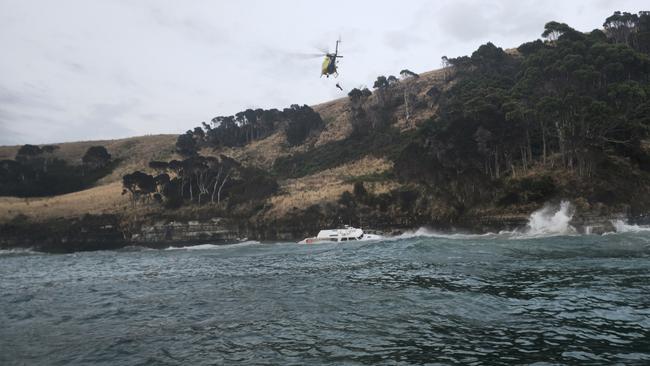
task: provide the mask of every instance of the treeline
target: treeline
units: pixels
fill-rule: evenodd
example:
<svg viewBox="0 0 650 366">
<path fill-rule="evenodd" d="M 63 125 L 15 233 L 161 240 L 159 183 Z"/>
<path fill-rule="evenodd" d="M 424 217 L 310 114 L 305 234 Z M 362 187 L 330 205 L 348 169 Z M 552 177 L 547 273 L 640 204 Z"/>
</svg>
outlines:
<svg viewBox="0 0 650 366">
<path fill-rule="evenodd" d="M 373 84 L 374 93 L 367 88 L 354 88 L 348 93 L 353 129 L 352 135 L 357 138 L 367 135 L 375 131 L 388 128 L 396 122 L 396 118 L 403 118 L 408 121 L 413 110 L 420 108 L 429 104 L 431 100 L 431 95 L 425 94 L 424 98 L 418 98 L 412 82 L 418 79 L 419 75 L 407 69 L 400 71 L 401 80 L 393 75 L 385 76 L 379 75 Z M 402 116 L 395 113 L 398 107 L 403 107 L 404 111 Z"/>
<path fill-rule="evenodd" d="M 287 137 L 287 143 L 291 146 L 299 145 L 307 138 L 312 131 L 322 127 L 323 122 L 319 114 L 307 105 L 302 106 L 295 104 L 282 110 L 274 109 L 249 109 L 230 116 L 221 116 L 213 118 L 210 124 L 203 122 L 203 127 L 196 127 L 179 136 L 176 145 L 177 152 L 186 156 L 196 155 L 202 147 L 214 148 L 227 147 L 241 147 L 253 141 L 265 138 L 282 128 L 285 132 Z"/>
<path fill-rule="evenodd" d="M 419 75 L 409 70 L 405 69 L 400 72 L 401 80 L 391 74 L 387 77 L 383 75 L 378 76 L 373 85 L 373 91 L 365 87 L 352 89 L 348 94 L 348 101 L 351 118 L 352 132 L 347 138 L 327 143 L 310 149 L 277 159 L 271 170 L 276 176 L 284 178 L 295 178 L 311 174 L 371 155 L 388 157 L 392 161 L 413 137 L 411 131 L 401 131 L 395 124 L 398 118 L 409 119 L 411 111 L 424 108 L 434 103 L 439 96 L 439 91 L 435 86 L 419 97 L 413 82 L 419 79 Z M 403 115 L 398 112 L 403 107 Z"/>
<path fill-rule="evenodd" d="M 182 156 L 184 160 L 160 161 L 151 161 L 149 167 L 157 172 L 153 174 L 137 171 L 123 176 L 123 194 L 129 194 L 133 203 L 155 201 L 163 204 L 169 208 L 175 208 L 187 204 L 213 204 L 221 207 L 224 201 L 230 206 L 247 202 L 259 202 L 279 189 L 276 180 L 263 170 L 244 166 L 222 154 L 218 157 L 202 156 L 199 151 L 203 148 L 210 148 L 214 150 L 224 147 L 241 147 L 253 141 L 265 138 L 280 130 L 286 132 L 288 146 L 300 145 L 315 129 L 322 128 L 323 122 L 319 114 L 308 106 L 295 104 L 282 110 L 248 109 L 231 116 L 221 116 L 213 118 L 210 124 L 204 122 L 202 127 L 196 127 L 179 136 L 176 143 L 176 152 Z"/>
<path fill-rule="evenodd" d="M 490 43 L 483 45 L 471 55 L 443 60 L 455 73 L 455 85 L 440 98 L 439 115 L 420 128 L 418 140 L 409 145 L 396 162 L 395 169 L 405 179 L 423 183 L 454 199 L 460 205 L 493 199 L 503 178 L 518 179 L 532 171 L 559 169 L 567 171 L 583 180 L 597 178 L 613 181 L 606 170 L 620 160 L 631 163 L 630 168 L 650 172 L 650 157 L 641 143 L 650 136 L 650 60 L 647 53 L 650 48 L 649 12 L 631 14 L 618 12 L 606 20 L 603 30 L 581 33 L 562 23 L 548 22 L 540 40 L 523 44 L 516 53 L 507 53 Z M 556 188 L 546 182 L 528 182 L 525 186 L 537 191 L 509 197 L 505 204 L 547 199 Z M 589 199 L 602 200 L 597 192 Z"/>
<path fill-rule="evenodd" d="M 83 156 L 79 165 L 71 165 L 62 159 L 55 157 L 55 151 L 60 148 L 55 145 L 38 146 L 26 144 L 19 148 L 14 160 L 0 160 L 0 196 L 34 197 L 55 195 L 73 192 L 85 189 L 110 172 L 116 164 L 104 146 L 91 146 Z"/>
<path fill-rule="evenodd" d="M 233 205 L 246 202 L 258 201 L 274 193 L 278 187 L 277 182 L 264 171 L 254 168 L 245 167 L 234 160 L 223 155 L 219 157 L 206 157 L 197 155 L 189 157 L 183 160 L 159 161 L 151 161 L 148 166 L 157 173 L 149 174 L 138 171 L 123 176 L 123 194 L 129 194 L 133 204 L 153 201 L 164 204 L 168 208 L 177 208 L 185 204 L 214 204 L 219 205 L 227 199 L 228 205 Z"/>
</svg>

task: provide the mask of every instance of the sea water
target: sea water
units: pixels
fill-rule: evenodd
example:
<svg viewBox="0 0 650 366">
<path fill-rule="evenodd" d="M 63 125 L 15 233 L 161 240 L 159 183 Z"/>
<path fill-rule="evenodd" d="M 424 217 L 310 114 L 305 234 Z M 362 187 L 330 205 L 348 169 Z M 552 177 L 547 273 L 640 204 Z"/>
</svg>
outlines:
<svg viewBox="0 0 650 366">
<path fill-rule="evenodd" d="M 17 250 L 0 252 L 0 365 L 158 365 L 263 364 L 274 365 L 359 364 L 413 365 L 428 364 L 489 365 L 534 364 L 650 364 L 650 231 L 646 228 L 617 222 L 619 232 L 608 235 L 578 235 L 564 218 L 571 216 L 568 206 L 534 214 L 528 227 L 519 231 L 480 235 L 439 233 L 424 229 L 379 242 L 354 242 L 311 245 L 250 242 L 226 246 L 204 245 L 196 247 L 155 250 L 141 248 L 56 255 Z"/>
</svg>

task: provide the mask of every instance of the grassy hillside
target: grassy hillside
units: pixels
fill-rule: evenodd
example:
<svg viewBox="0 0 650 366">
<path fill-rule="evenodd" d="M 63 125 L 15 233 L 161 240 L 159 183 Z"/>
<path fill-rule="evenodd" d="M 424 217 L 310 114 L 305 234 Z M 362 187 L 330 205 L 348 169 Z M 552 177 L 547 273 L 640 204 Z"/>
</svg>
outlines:
<svg viewBox="0 0 650 366">
<path fill-rule="evenodd" d="M 167 175 L 145 197 L 157 196 L 158 204 L 150 200 L 137 204 L 139 212 L 154 218 L 158 215 L 211 216 L 230 215 L 259 226 L 293 225 L 297 221 L 312 225 L 334 225 L 334 221 L 382 223 L 399 221 L 400 225 L 440 224 L 450 225 L 481 216 L 524 215 L 548 201 L 571 199 L 582 212 L 647 212 L 650 208 L 650 71 L 647 23 L 638 23 L 635 37 L 620 40 L 611 32 L 579 33 L 565 24 L 549 22 L 545 31 L 546 41 L 537 40 L 506 51 L 488 42 L 469 56 L 447 59 L 443 69 L 417 74 L 403 69 L 399 78 L 379 76 L 371 90 L 351 90 L 348 96 L 310 107 L 295 105 L 283 110 L 247 110 L 232 116 L 215 117 L 212 124 L 190 128 L 187 134 L 149 136 L 118 140 L 61 144 L 55 155 L 76 164 L 89 146 L 103 144 L 119 163 L 114 171 L 91 189 L 58 197 L 26 200 L 11 198 L 0 199 L 0 219 L 9 219 L 20 213 L 39 219 L 95 213 L 118 213 L 126 215 L 133 211 L 119 189 L 121 177 L 138 169 L 152 175 Z M 14 157 L 18 147 L 0 147 L 0 159 Z M 223 182 L 224 200 L 214 200 L 220 178 Z M 147 166 L 152 159 L 164 164 L 157 172 Z M 223 169 L 234 172 L 229 181 L 221 174 Z M 141 194 L 136 183 L 132 190 Z"/>
<path fill-rule="evenodd" d="M 121 195 L 121 179 L 123 175 L 136 170 L 151 172 L 148 163 L 153 160 L 167 160 L 180 157 L 175 152 L 176 135 L 152 135 L 113 140 L 88 141 L 57 144 L 60 148 L 54 152 L 54 156 L 65 160 L 72 164 L 80 164 L 82 156 L 89 147 L 99 145 L 105 146 L 113 158 L 121 160 L 111 174 L 101 179 L 95 187 L 83 191 L 54 197 L 21 199 L 8 197 L 0 197 L 0 220 L 7 220 L 21 213 L 37 220 L 59 217 L 72 217 L 90 213 L 122 213 L 128 209 L 126 196 Z M 269 217 L 281 216 L 292 210 L 302 210 L 312 205 L 327 202 L 335 202 L 344 191 L 351 190 L 354 179 L 390 170 L 392 163 L 381 157 L 370 157 L 365 154 L 354 159 L 342 161 L 310 175 L 299 178 L 280 179 L 280 192 L 269 200 L 271 209 L 263 215 Z M 205 147 L 201 152 L 204 156 L 217 155 L 223 153 L 246 165 L 271 170 L 278 158 L 301 154 L 346 140 L 353 131 L 353 121 L 349 98 L 346 97 L 313 106 L 325 122 L 323 129 L 312 135 L 302 145 L 291 147 L 287 146 L 285 132 L 279 131 L 266 138 L 252 142 L 243 147 L 214 149 Z M 402 131 L 411 130 L 436 113 L 434 100 L 428 100 L 420 107 L 411 112 L 410 118 L 406 121 L 404 107 L 396 109 L 393 117 Z M 425 94 L 434 84 L 444 89 L 444 70 L 437 70 L 421 74 L 420 78 L 406 82 L 411 93 L 424 100 L 431 99 Z M 395 180 L 373 184 L 370 190 L 377 193 L 383 193 L 400 185 Z M 13 159 L 20 146 L 0 146 L 0 159 Z M 395 95 L 402 94 L 404 85 L 395 85 Z M 376 103 L 372 96 L 367 103 Z"/>
<path fill-rule="evenodd" d="M 5 222 L 19 215 L 24 215 L 36 221 L 42 221 L 55 218 L 74 218 L 89 214 L 97 215 L 123 212 L 129 209 L 129 201 L 127 196 L 121 194 L 122 190 L 121 182 L 111 182 L 82 191 L 51 197 L 25 198 L 0 197 L 0 222 Z"/>
<path fill-rule="evenodd" d="M 108 175 L 99 180 L 96 186 L 82 191 L 51 197 L 26 198 L 0 197 L 0 222 L 9 220 L 18 215 L 26 215 L 38 221 L 61 217 L 78 217 L 86 214 L 117 213 L 123 212 L 128 209 L 128 198 L 122 194 L 121 176 L 134 170 L 145 169 L 149 161 L 159 159 L 166 159 L 174 155 L 174 144 L 178 135 L 149 135 L 122 139 L 75 142 L 56 144 L 60 148 L 53 153 L 54 157 L 60 158 L 74 165 L 81 165 L 81 158 L 89 147 L 100 145 L 106 147 L 113 158 L 119 161 L 116 168 Z M 0 160 L 14 158 L 20 146 L 0 146 Z"/>
<path fill-rule="evenodd" d="M 108 183 L 120 181 L 122 176 L 128 172 L 146 167 L 149 161 L 154 160 L 168 159 L 174 154 L 174 146 L 177 136 L 172 134 L 162 134 L 160 135 L 150 135 L 111 140 L 103 140 L 72 142 L 56 144 L 49 144 L 59 146 L 59 149 L 55 150 L 53 154 L 54 157 L 63 159 L 73 165 L 80 165 L 82 157 L 89 147 L 101 145 L 105 147 L 112 156 L 112 158 L 120 160 L 120 163 L 113 173 L 101 180 L 100 183 Z M 13 146 L 0 146 L 0 160 L 9 159 L 14 159 L 20 146 L 17 145 Z"/>
</svg>

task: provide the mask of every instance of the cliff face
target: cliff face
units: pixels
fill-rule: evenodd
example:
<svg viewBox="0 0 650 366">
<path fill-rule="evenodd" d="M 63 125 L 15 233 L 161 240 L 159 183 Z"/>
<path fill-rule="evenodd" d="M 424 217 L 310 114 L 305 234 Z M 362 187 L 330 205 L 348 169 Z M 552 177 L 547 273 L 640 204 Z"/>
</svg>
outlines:
<svg viewBox="0 0 650 366">
<path fill-rule="evenodd" d="M 176 243 L 185 245 L 196 243 L 212 243 L 214 244 L 235 242 L 246 237 L 241 237 L 238 228 L 226 219 L 220 218 L 214 218 L 207 221 L 169 222 L 159 222 L 152 225 L 144 225 L 136 232 L 132 233 L 128 241 L 133 244 L 148 246 L 153 246 L 168 245 Z"/>
<path fill-rule="evenodd" d="M 0 225 L 0 249 L 19 247 L 54 253 L 96 250 L 116 249 L 128 246 L 139 246 L 155 248 L 166 248 L 173 245 L 182 246 L 206 243 L 217 244 L 227 244 L 237 242 L 246 237 L 241 235 L 246 233 L 245 228 L 239 228 L 230 221 L 222 218 L 214 218 L 209 220 L 180 222 L 179 221 L 161 222 L 151 224 L 140 223 L 135 227 L 131 225 L 127 228 L 119 216 L 113 215 L 87 215 L 79 219 L 60 219 L 34 223 L 25 218 L 18 218 L 7 223 Z"/>
<path fill-rule="evenodd" d="M 19 216 L 8 222 L 0 224 L 0 248 L 20 247 L 55 253 L 66 252 L 111 249 L 119 248 L 125 246 L 125 238 L 120 228 L 120 218 L 114 215 L 86 215 L 80 218 L 68 219 L 59 218 L 41 222 L 34 222 L 25 216 Z"/>
</svg>

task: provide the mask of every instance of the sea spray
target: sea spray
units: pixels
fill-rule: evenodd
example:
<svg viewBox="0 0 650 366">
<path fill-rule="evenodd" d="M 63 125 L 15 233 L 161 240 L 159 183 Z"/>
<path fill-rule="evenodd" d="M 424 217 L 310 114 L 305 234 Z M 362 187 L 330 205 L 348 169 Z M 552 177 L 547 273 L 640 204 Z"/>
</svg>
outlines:
<svg viewBox="0 0 650 366">
<path fill-rule="evenodd" d="M 562 201 L 559 207 L 551 205 L 546 205 L 541 209 L 536 211 L 531 214 L 525 231 L 520 234 L 527 236 L 536 237 L 541 236 L 574 234 L 578 231 L 569 224 L 573 216 L 574 210 L 569 201 Z"/>
<path fill-rule="evenodd" d="M 577 230 L 569 224 L 574 214 L 574 209 L 569 201 L 563 201 L 558 205 L 547 204 L 542 208 L 532 213 L 530 216 L 526 227 L 512 231 L 500 231 L 496 233 L 491 232 L 480 234 L 456 233 L 443 233 L 422 227 L 414 231 L 407 231 L 400 235 L 386 240 L 399 240 L 422 237 L 465 240 L 463 239 L 497 239 L 501 238 L 518 239 L 536 238 L 549 236 L 568 235 L 572 235 L 577 234 Z"/>
<path fill-rule="evenodd" d="M 650 227 L 648 226 L 633 225 L 627 223 L 622 220 L 612 220 L 612 224 L 614 225 L 615 230 L 617 233 L 636 232 L 650 232 Z"/>
<path fill-rule="evenodd" d="M 421 227 L 414 231 L 406 231 L 402 234 L 394 237 L 385 239 L 386 240 L 399 240 L 415 238 L 421 237 L 424 238 L 460 239 L 486 238 L 497 237 L 498 235 L 490 232 L 482 234 L 454 233 L 449 233 L 439 232 L 425 227 Z"/>
</svg>

